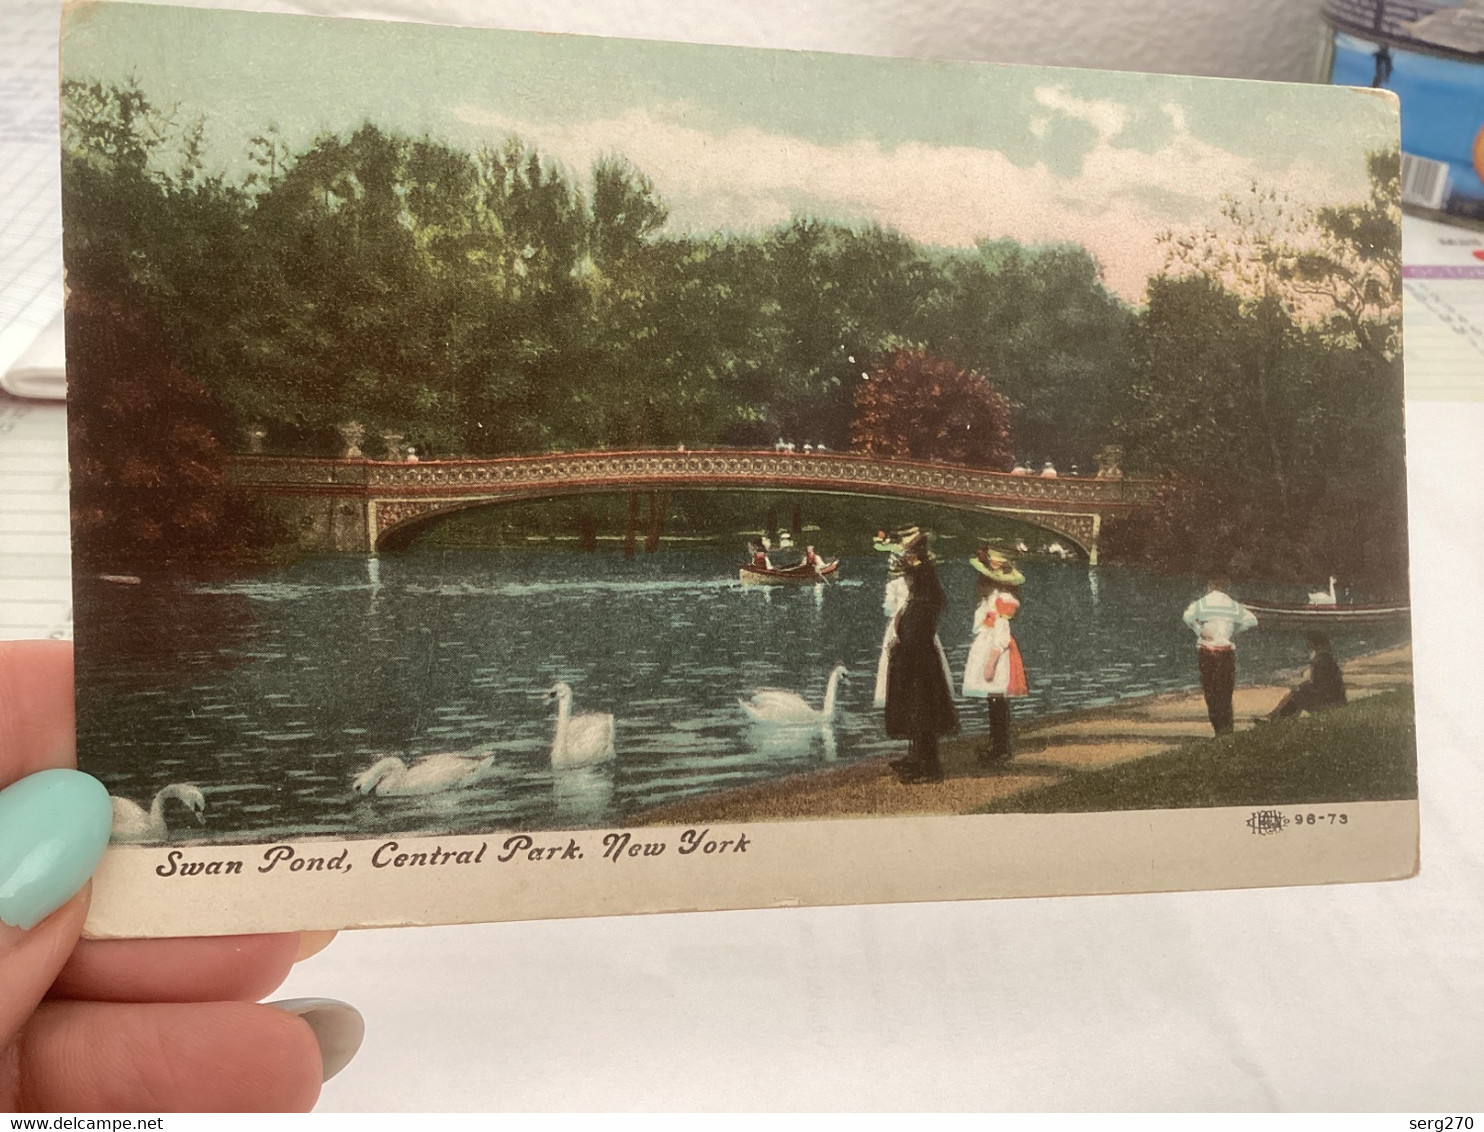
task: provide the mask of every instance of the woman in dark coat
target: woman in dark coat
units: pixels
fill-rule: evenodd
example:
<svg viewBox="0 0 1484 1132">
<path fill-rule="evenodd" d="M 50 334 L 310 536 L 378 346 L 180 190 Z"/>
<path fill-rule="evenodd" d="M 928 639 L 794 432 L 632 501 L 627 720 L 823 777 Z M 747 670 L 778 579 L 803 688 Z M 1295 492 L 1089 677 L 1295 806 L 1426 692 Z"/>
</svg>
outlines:
<svg viewBox="0 0 1484 1132">
<path fill-rule="evenodd" d="M 887 736 L 910 740 L 907 757 L 891 763 L 901 783 L 940 782 L 942 773 L 938 752 L 938 736 L 957 732 L 959 725 L 948 680 L 935 641 L 938 621 L 946 603 L 946 595 L 929 554 L 927 533 L 919 533 L 903 546 L 902 559 L 908 590 L 907 600 L 897 619 L 897 641 L 889 659 L 885 713 Z"/>
</svg>

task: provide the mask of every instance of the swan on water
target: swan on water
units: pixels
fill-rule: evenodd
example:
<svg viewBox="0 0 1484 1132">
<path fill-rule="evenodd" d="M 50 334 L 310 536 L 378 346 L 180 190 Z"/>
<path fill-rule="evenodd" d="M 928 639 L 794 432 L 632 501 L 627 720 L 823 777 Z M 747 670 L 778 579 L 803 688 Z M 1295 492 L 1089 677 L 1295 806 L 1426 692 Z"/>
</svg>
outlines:
<svg viewBox="0 0 1484 1132">
<path fill-rule="evenodd" d="M 410 766 L 399 758 L 388 756 L 375 762 L 355 779 L 353 788 L 363 795 L 392 796 L 425 795 L 459 788 L 476 782 L 493 766 L 494 754 L 456 753 L 438 753 L 419 759 Z"/>
<path fill-rule="evenodd" d="M 572 688 L 564 682 L 557 682 L 546 694 L 546 699 L 557 701 L 558 713 L 550 759 L 553 769 L 566 769 L 600 764 L 615 758 L 614 734 L 615 730 L 614 716 L 606 713 L 587 713 L 575 716 L 571 715 Z"/>
<path fill-rule="evenodd" d="M 1329 587 L 1327 591 L 1313 591 L 1308 594 L 1308 602 L 1312 605 L 1336 605 L 1336 597 L 1335 586 L 1336 580 L 1335 576 L 1329 576 Z"/>
<path fill-rule="evenodd" d="M 773 688 L 759 688 L 754 690 L 750 701 L 739 699 L 738 703 L 752 720 L 759 723 L 784 725 L 825 724 L 834 719 L 839 681 L 848 673 L 844 665 L 837 665 L 829 675 L 822 708 L 814 708 L 800 695 L 791 691 Z"/>
<path fill-rule="evenodd" d="M 192 815 L 198 824 L 204 823 L 205 797 L 195 785 L 174 783 L 164 787 L 155 796 L 148 812 L 131 800 L 111 796 L 113 814 L 110 840 L 117 842 L 161 841 L 165 839 L 168 832 L 165 817 L 165 803 L 171 799 L 177 799 Z"/>
</svg>

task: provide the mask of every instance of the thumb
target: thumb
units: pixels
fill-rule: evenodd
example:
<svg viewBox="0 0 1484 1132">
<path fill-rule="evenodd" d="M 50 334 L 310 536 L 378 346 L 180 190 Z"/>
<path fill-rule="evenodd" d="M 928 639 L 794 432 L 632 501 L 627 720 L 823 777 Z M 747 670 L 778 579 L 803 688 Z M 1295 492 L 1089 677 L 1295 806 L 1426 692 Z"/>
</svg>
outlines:
<svg viewBox="0 0 1484 1132">
<path fill-rule="evenodd" d="M 111 823 L 111 804 L 105 788 L 93 777 L 68 769 L 49 769 L 28 776 L 0 791 L 0 1049 L 6 1045 L 33 1011 L 70 954 L 80 934 L 87 910 L 87 897 L 80 894 L 107 845 Z"/>
</svg>

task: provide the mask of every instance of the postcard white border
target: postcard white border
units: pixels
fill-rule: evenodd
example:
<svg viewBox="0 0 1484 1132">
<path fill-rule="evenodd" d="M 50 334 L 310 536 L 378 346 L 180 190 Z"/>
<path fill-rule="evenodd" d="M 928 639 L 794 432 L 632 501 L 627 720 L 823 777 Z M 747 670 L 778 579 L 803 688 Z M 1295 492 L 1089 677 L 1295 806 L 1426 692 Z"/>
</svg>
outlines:
<svg viewBox="0 0 1484 1132">
<path fill-rule="evenodd" d="M 1408 800 L 1065 814 L 1010 814 L 647 827 L 237 844 L 111 847 L 98 871 L 86 933 L 99 938 L 231 934 L 275 931 L 478 922 L 681 911 L 1254 887 L 1390 880 L 1414 875 L 1418 867 L 1418 803 Z M 628 850 L 659 843 L 660 851 Z"/>
</svg>

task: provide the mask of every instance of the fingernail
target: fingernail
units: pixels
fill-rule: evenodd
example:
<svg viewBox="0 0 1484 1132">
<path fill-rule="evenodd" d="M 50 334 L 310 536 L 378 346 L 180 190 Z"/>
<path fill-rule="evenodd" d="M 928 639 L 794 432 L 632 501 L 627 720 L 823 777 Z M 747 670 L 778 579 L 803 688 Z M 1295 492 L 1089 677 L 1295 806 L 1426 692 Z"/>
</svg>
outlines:
<svg viewBox="0 0 1484 1132">
<path fill-rule="evenodd" d="M 113 809 L 107 791 L 97 779 L 74 770 L 56 768 L 35 773 L 0 791 L 0 921 L 27 931 L 81 890 L 97 865 L 109 840 Z"/>
<path fill-rule="evenodd" d="M 296 963 L 301 962 L 317 954 L 326 948 L 334 939 L 338 932 L 330 930 L 324 931 L 302 931 L 300 935 L 299 948 L 295 959 Z"/>
<path fill-rule="evenodd" d="M 364 1019 L 356 1009 L 343 1001 L 325 998 L 298 998 L 272 1002 L 267 1004 L 302 1018 L 310 1025 L 320 1049 L 323 1073 L 322 1080 L 327 1081 L 340 1072 L 353 1058 L 361 1046 L 364 1035 Z"/>
</svg>

